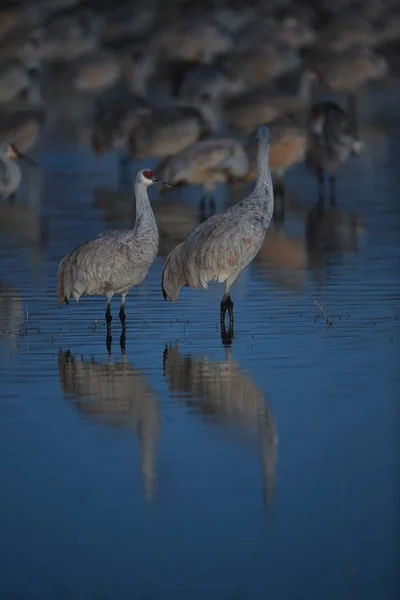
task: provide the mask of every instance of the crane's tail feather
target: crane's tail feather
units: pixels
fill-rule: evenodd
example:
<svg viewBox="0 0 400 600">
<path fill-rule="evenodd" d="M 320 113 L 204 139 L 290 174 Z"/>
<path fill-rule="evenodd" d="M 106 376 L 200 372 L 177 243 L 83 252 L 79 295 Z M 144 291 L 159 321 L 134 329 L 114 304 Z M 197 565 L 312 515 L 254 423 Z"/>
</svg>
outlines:
<svg viewBox="0 0 400 600">
<path fill-rule="evenodd" d="M 173 249 L 166 259 L 162 276 L 162 290 L 164 299 L 172 302 L 176 302 L 178 298 L 180 289 L 183 286 L 188 285 L 183 269 L 183 255 L 185 242 L 183 242 Z"/>
<path fill-rule="evenodd" d="M 69 270 L 65 268 L 65 259 L 63 259 L 60 264 L 58 269 L 57 278 L 57 282 L 56 291 L 58 306 L 61 307 L 63 303 L 69 304 L 69 300 L 72 294 L 68 290 L 68 284 L 70 277 Z"/>
</svg>

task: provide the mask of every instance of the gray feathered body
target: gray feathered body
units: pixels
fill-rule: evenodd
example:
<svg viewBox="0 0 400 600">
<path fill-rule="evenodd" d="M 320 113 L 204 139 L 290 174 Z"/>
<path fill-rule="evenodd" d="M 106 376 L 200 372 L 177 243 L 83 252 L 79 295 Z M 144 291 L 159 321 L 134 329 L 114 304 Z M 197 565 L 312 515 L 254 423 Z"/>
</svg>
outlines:
<svg viewBox="0 0 400 600">
<path fill-rule="evenodd" d="M 356 134 L 356 125 L 346 112 L 333 102 L 322 102 L 313 106 L 311 113 L 311 119 L 307 152 L 306 157 L 307 166 L 312 170 L 316 170 L 321 169 L 330 175 L 334 174 L 341 163 L 348 159 L 350 155 L 359 153 L 361 145 Z"/>
<path fill-rule="evenodd" d="M 184 241 L 171 252 L 166 260 L 162 278 L 162 288 L 165 299 L 176 302 L 181 286 L 189 286 L 193 288 L 206 288 L 211 281 L 224 282 L 227 291 L 240 273 L 254 258 L 262 245 L 266 231 L 272 218 L 274 201 L 272 182 L 268 164 L 269 137 L 266 128 L 260 128 L 258 174 L 256 185 L 252 193 L 242 201 L 223 212 L 213 216 L 193 230 Z"/>
<path fill-rule="evenodd" d="M 145 277 L 157 254 L 159 239 L 157 226 L 153 212 L 149 203 L 146 190 L 139 192 L 136 186 L 137 215 L 134 229 L 123 231 L 118 230 L 103 233 L 91 240 L 87 241 L 80 245 L 62 260 L 58 269 L 57 298 L 60 307 L 64 300 L 67 304 L 72 295 L 77 302 L 81 296 L 106 295 L 109 299 L 115 294 L 126 294 L 129 290 L 142 282 Z M 144 198 L 139 195 L 145 194 Z"/>
<path fill-rule="evenodd" d="M 17 190 L 20 185 L 21 181 L 21 172 L 19 167 L 14 160 L 4 157 L 0 157 L 0 198 L 4 199 L 10 196 Z"/>
</svg>

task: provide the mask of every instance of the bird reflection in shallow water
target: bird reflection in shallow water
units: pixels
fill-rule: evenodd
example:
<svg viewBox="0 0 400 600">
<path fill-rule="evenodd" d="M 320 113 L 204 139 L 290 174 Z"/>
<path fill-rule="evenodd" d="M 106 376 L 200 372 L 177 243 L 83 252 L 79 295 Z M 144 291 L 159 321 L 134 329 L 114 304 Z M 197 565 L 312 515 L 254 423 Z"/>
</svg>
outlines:
<svg viewBox="0 0 400 600">
<path fill-rule="evenodd" d="M 226 347 L 226 361 L 212 362 L 207 356 L 199 357 L 181 354 L 178 346 L 169 345 L 164 352 L 164 373 L 170 392 L 174 394 L 187 393 L 184 397 L 180 396 L 193 411 L 197 415 L 207 418 L 213 423 L 236 431 L 246 435 L 258 446 L 263 470 L 265 499 L 267 504 L 271 503 L 275 490 L 275 476 L 278 439 L 275 420 L 264 394 L 241 368 L 232 357 L 230 347 Z"/>
<path fill-rule="evenodd" d="M 21 297 L 16 290 L 4 284 L 0 283 L 0 341 L 6 343 L 10 348 L 18 346 L 21 335 L 21 327 L 23 320 L 23 302 Z"/>
<path fill-rule="evenodd" d="M 157 442 L 160 434 L 160 413 L 157 396 L 151 389 L 144 373 L 129 365 L 123 353 L 121 362 L 114 362 L 110 354 L 108 364 L 94 361 L 86 361 L 73 355 L 68 351 L 60 350 L 58 354 L 58 367 L 60 384 L 67 400 L 73 408 L 92 421 L 109 426 L 135 430 L 139 438 L 141 450 L 141 473 L 146 496 L 150 502 L 154 499 L 156 484 L 155 455 Z"/>
<path fill-rule="evenodd" d="M 338 256 L 345 253 L 354 253 L 358 251 L 363 231 L 361 215 L 356 213 L 346 213 L 336 207 L 323 208 L 319 203 L 307 212 L 305 223 L 305 230 L 307 247 L 309 258 L 309 262 L 311 266 L 317 266 L 322 264 L 326 256 L 333 253 Z"/>
</svg>

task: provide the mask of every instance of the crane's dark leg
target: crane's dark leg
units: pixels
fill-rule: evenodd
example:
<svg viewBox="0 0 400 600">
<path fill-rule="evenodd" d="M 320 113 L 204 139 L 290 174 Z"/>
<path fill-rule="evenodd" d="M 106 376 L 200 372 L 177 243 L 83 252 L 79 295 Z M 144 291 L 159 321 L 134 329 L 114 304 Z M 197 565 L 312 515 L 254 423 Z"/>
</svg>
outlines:
<svg viewBox="0 0 400 600">
<path fill-rule="evenodd" d="M 131 183 L 132 183 L 131 179 L 130 166 L 131 163 L 129 155 L 123 154 L 119 156 L 118 165 L 118 183 L 121 188 L 130 187 Z"/>
<path fill-rule="evenodd" d="M 230 323 L 233 324 L 234 321 L 233 308 L 234 305 L 231 299 L 230 294 L 229 292 L 226 292 L 223 297 L 222 301 L 221 302 L 221 308 L 220 319 L 221 323 L 225 323 L 225 317 L 226 311 L 228 311 Z"/>
<path fill-rule="evenodd" d="M 213 193 L 209 195 L 209 216 L 213 215 L 216 211 L 216 203 L 214 194 Z"/>
<path fill-rule="evenodd" d="M 332 174 L 329 178 L 330 190 L 330 205 L 335 207 L 336 203 L 336 176 Z"/>
<path fill-rule="evenodd" d="M 349 115 L 352 122 L 354 136 L 356 140 L 359 140 L 359 124 L 358 117 L 357 102 L 357 98 L 356 93 L 348 93 L 348 99 Z"/>
<path fill-rule="evenodd" d="M 111 333 L 111 326 L 112 318 L 110 304 L 111 306 L 111 297 L 108 297 L 108 299 L 106 311 L 105 315 L 107 327 L 107 335 L 106 342 L 108 351 L 112 350 L 111 349 L 111 344 L 112 340 Z"/>
<path fill-rule="evenodd" d="M 110 305 L 111 299 L 110 299 L 107 304 L 105 315 L 107 326 L 108 330 L 111 326 L 112 318 Z"/>
<path fill-rule="evenodd" d="M 210 193 L 203 193 L 200 200 L 200 222 L 204 221 L 216 212 L 216 203 L 214 194 Z"/>
<path fill-rule="evenodd" d="M 273 218 L 275 225 L 283 225 L 285 217 L 285 189 L 283 181 L 280 179 L 275 182 L 274 187 L 274 196 L 275 200 Z"/>
<path fill-rule="evenodd" d="M 317 171 L 318 185 L 318 201 L 321 206 L 324 204 L 324 198 L 325 194 L 324 185 L 324 171 L 320 166 Z"/>
<path fill-rule="evenodd" d="M 221 322 L 221 340 L 223 345 L 229 347 L 231 346 L 233 340 L 234 334 L 233 322 L 231 322 L 230 321 L 228 330 L 226 330 L 225 322 Z"/>
<path fill-rule="evenodd" d="M 121 295 L 121 304 L 119 314 L 120 321 L 123 328 L 124 329 L 126 328 L 126 324 L 125 307 L 126 293 L 122 294 Z"/>
<path fill-rule="evenodd" d="M 109 329 L 107 330 L 106 343 L 107 351 L 109 355 L 111 355 L 112 343 L 111 329 L 110 331 Z"/>
</svg>

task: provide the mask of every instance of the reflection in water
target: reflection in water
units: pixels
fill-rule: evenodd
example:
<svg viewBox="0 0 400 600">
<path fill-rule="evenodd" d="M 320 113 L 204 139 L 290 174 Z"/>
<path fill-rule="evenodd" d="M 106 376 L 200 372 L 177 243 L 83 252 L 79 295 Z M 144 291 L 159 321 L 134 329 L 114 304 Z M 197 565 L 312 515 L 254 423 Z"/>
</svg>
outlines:
<svg viewBox="0 0 400 600">
<path fill-rule="evenodd" d="M 146 377 L 142 372 L 131 367 L 127 362 L 124 353 L 121 362 L 115 363 L 110 355 L 108 364 L 92 361 L 85 361 L 81 358 L 76 358 L 68 351 L 60 350 L 58 356 L 58 366 L 60 383 L 66 398 L 76 410 L 85 415 L 90 419 L 109 426 L 123 428 L 135 429 L 140 440 L 141 452 L 141 470 L 146 496 L 149 501 L 153 500 L 156 486 L 155 457 L 156 444 L 160 433 L 160 415 L 157 396 L 150 388 Z"/>
<path fill-rule="evenodd" d="M 232 357 L 230 348 L 226 346 L 226 361 L 212 362 L 206 357 L 195 357 L 191 355 L 181 355 L 178 346 L 168 346 L 164 352 L 164 373 L 171 393 L 187 393 L 183 398 L 186 403 L 195 413 L 210 418 L 212 423 L 234 429 L 249 435 L 258 445 L 263 469 L 265 497 L 267 504 L 271 502 L 275 489 L 275 476 L 278 438 L 276 428 L 276 423 L 263 393 L 256 386 L 245 372 L 241 370 Z"/>
<path fill-rule="evenodd" d="M 290 236 L 284 231 L 283 227 L 279 226 L 274 229 L 270 227 L 266 234 L 264 242 L 256 258 L 257 264 L 268 273 L 269 278 L 276 283 L 291 291 L 297 291 L 305 288 L 307 277 L 307 251 L 303 240 Z"/>
<path fill-rule="evenodd" d="M 309 210 L 306 216 L 305 227 L 306 225 L 306 239 L 310 264 L 313 266 L 320 266 L 323 262 L 325 256 L 334 253 L 338 256 L 345 253 L 354 253 L 358 251 L 361 237 L 363 232 L 361 215 L 354 213 L 346 213 L 334 206 L 325 209 L 318 205 Z"/>
<path fill-rule="evenodd" d="M 44 258 L 44 249 L 46 245 L 48 237 L 47 227 L 43 218 L 32 206 L 20 203 L 4 202 L 0 204 L 0 234 L 6 235 L 16 239 L 29 248 L 35 277 L 37 281 L 40 277 L 42 270 L 42 265 Z"/>
<path fill-rule="evenodd" d="M 9 347 L 14 347 L 18 345 L 18 342 L 21 336 L 21 325 L 23 321 L 23 303 L 22 299 L 15 289 L 0 283 L 0 341 L 5 341 Z"/>
</svg>

